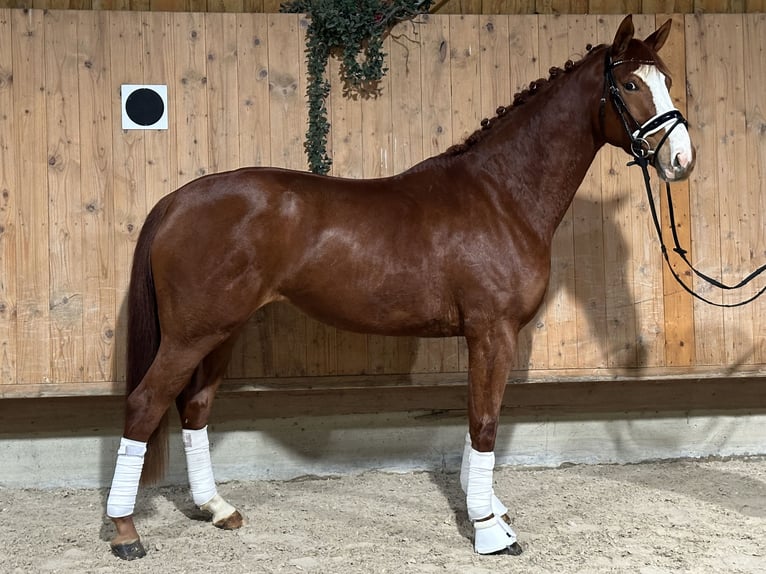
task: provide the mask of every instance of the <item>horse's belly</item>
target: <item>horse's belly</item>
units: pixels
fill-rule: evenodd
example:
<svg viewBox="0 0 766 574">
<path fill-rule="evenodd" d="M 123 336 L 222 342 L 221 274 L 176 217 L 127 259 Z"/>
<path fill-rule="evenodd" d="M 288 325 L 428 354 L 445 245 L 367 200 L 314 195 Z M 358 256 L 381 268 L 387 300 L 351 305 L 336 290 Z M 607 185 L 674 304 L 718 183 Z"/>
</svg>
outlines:
<svg viewBox="0 0 766 574">
<path fill-rule="evenodd" d="M 364 333 L 385 335 L 433 337 L 453 336 L 461 334 L 460 322 L 457 311 L 453 311 L 450 306 L 441 304 L 440 298 L 428 298 L 381 293 L 371 294 L 343 289 L 322 293 L 286 295 L 286 299 L 310 316 L 324 323 L 346 330 Z"/>
</svg>

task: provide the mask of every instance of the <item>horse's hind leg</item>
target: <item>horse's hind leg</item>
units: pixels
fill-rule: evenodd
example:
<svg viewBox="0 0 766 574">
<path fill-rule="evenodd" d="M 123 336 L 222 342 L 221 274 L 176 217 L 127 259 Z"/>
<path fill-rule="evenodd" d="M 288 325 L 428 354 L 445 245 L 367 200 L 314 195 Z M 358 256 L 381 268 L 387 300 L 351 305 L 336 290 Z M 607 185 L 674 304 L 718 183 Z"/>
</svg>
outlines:
<svg viewBox="0 0 766 574">
<path fill-rule="evenodd" d="M 207 426 L 215 393 L 220 385 L 230 358 L 232 347 L 236 338 L 235 334 L 208 355 L 198 367 L 190 383 L 175 400 L 181 420 L 183 444 L 186 457 L 188 476 L 193 500 L 198 507 L 212 514 L 212 520 L 214 525 L 224 529 L 235 529 L 241 527 L 244 522 L 242 515 L 218 494 L 212 468 Z"/>
<path fill-rule="evenodd" d="M 188 384 L 196 367 L 209 350 L 209 344 L 202 342 L 192 347 L 173 343 L 167 337 L 161 344 L 151 366 L 136 389 L 130 393 L 126 402 L 125 428 L 118 453 L 114 476 L 107 503 L 107 514 L 112 520 L 118 532 L 111 542 L 113 553 L 126 560 L 143 557 L 145 553 L 133 521 L 133 513 L 148 440 L 181 390 Z"/>
</svg>

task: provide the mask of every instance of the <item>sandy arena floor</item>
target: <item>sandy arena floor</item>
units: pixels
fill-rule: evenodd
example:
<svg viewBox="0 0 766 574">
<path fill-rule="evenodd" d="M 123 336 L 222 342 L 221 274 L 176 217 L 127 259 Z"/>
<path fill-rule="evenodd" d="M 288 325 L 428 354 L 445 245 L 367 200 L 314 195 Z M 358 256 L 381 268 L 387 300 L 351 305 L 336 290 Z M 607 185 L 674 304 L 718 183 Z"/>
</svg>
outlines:
<svg viewBox="0 0 766 574">
<path fill-rule="evenodd" d="M 389 474 L 376 472 L 338 478 L 309 478 L 284 482 L 239 482 L 220 485 L 219 492 L 245 514 L 248 524 L 236 532 L 220 531 L 207 522 L 193 506 L 185 488 L 156 488 L 140 493 L 135 520 L 148 554 L 142 561 L 122 562 L 110 553 L 108 542 L 114 530 L 104 515 L 106 490 L 21 490 L 0 488 L 0 572 L 24 574 L 42 572 L 91 573 L 329 573 L 425 573 L 494 574 L 498 572 L 539 573 L 629 573 L 633 574 L 686 573 L 766 573 L 766 460 L 731 460 L 727 461 L 689 461 L 623 466 L 573 466 L 556 469 L 528 470 L 505 468 L 496 472 L 496 492 L 509 505 L 524 553 L 521 557 L 483 557 L 473 554 L 463 498 L 456 473 Z"/>
</svg>

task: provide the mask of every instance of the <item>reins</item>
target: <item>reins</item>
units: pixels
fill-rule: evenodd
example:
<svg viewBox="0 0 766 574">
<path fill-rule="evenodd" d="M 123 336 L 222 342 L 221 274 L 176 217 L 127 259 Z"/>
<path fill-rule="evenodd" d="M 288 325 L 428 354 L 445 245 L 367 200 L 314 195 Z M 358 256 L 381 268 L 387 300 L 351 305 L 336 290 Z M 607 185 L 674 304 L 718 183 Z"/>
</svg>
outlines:
<svg viewBox="0 0 766 574">
<path fill-rule="evenodd" d="M 671 132 L 679 125 L 687 126 L 687 121 L 677 109 L 657 115 L 643 124 L 639 124 L 629 111 L 618 89 L 612 73 L 614 67 L 627 62 L 645 64 L 654 63 L 635 60 L 624 60 L 612 61 L 610 53 L 607 49 L 605 60 L 605 93 L 601 100 L 600 118 L 603 125 L 607 92 L 631 141 L 630 147 L 634 160 L 627 165 L 638 165 L 642 170 L 647 196 L 654 225 L 657 232 L 662 254 L 672 275 L 685 291 L 694 297 L 706 303 L 719 307 L 730 308 L 742 306 L 751 302 L 766 292 L 766 285 L 749 298 L 735 303 L 720 303 L 712 301 L 695 291 L 685 283 L 671 263 L 669 257 L 668 249 L 664 241 L 659 215 L 652 192 L 649 168 L 650 161 L 668 138 Z M 742 288 L 766 270 L 766 265 L 761 266 L 735 285 L 729 285 L 711 277 L 695 268 L 687 257 L 688 251 L 680 246 L 676 225 L 671 191 L 669 182 L 665 182 L 669 220 L 674 245 L 672 250 L 677 254 L 695 275 L 714 287 L 724 290 L 734 290 Z M 672 123 L 655 148 L 651 147 L 645 138 Z M 629 121 L 633 123 L 636 129 L 630 130 Z"/>
</svg>

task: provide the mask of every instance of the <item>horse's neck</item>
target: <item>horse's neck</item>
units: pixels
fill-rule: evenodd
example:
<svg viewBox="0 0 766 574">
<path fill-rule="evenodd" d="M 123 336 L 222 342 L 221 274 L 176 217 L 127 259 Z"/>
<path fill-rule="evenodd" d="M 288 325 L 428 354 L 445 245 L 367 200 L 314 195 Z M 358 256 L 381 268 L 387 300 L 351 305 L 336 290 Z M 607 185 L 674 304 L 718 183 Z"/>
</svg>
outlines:
<svg viewBox="0 0 766 574">
<path fill-rule="evenodd" d="M 592 113 L 600 98 L 597 82 L 587 76 L 578 78 L 579 74 L 594 74 L 593 70 L 577 69 L 550 86 L 549 92 L 536 95 L 512 113 L 516 115 L 505 125 L 498 126 L 498 132 L 479 143 L 466 160 L 474 162 L 481 157 L 482 169 L 496 176 L 492 179 L 501 189 L 498 193 L 505 194 L 510 210 L 526 216 L 531 228 L 536 230 L 543 239 L 550 241 L 603 142 L 598 141 L 592 125 Z"/>
</svg>

